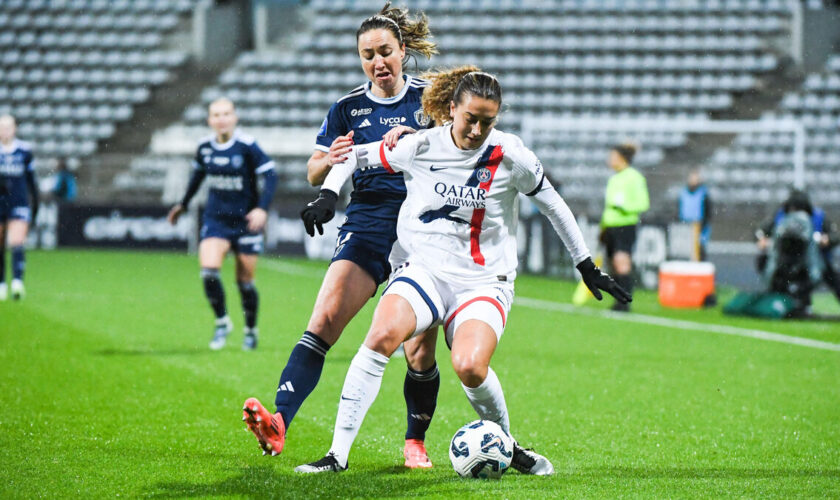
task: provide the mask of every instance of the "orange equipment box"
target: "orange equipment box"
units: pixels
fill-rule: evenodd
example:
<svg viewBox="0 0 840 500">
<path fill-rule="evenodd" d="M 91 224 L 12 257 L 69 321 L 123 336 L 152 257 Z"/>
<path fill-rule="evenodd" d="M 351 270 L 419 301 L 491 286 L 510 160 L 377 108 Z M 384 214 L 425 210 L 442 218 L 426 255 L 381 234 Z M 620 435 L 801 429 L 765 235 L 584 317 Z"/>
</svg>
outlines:
<svg viewBox="0 0 840 500">
<path fill-rule="evenodd" d="M 702 307 L 707 296 L 714 294 L 715 290 L 714 280 L 715 272 L 714 264 L 707 262 L 679 261 L 668 261 L 661 264 L 659 270 L 659 303 L 665 307 L 682 308 Z"/>
</svg>

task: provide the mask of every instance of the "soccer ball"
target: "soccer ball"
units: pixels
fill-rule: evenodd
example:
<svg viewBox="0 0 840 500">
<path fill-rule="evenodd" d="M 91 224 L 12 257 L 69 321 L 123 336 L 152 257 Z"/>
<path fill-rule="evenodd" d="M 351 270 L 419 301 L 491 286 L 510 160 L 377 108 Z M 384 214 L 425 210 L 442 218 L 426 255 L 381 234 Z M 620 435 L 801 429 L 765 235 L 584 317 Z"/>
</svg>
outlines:
<svg viewBox="0 0 840 500">
<path fill-rule="evenodd" d="M 460 476 L 465 477 L 492 479 L 499 479 L 510 465 L 513 454 L 513 439 L 497 424 L 491 421 L 477 420 L 465 425 L 458 430 L 452 438 L 449 453 L 450 458 L 453 468 Z"/>
</svg>

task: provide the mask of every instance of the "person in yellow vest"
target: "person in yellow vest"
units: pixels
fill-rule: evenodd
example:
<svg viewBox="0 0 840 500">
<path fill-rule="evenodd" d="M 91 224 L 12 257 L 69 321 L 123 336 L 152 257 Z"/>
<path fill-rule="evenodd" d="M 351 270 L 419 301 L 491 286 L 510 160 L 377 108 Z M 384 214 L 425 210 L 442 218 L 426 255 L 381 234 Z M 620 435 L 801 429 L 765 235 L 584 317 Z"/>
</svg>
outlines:
<svg viewBox="0 0 840 500">
<path fill-rule="evenodd" d="M 631 291 L 633 287 L 632 266 L 632 254 L 635 243 L 640 214 L 649 209 L 649 198 L 646 181 L 642 174 L 631 166 L 638 147 L 631 143 L 624 143 L 611 148 L 607 163 L 615 172 L 608 180 L 605 198 L 605 207 L 600 224 L 601 228 L 601 241 L 605 246 L 606 254 L 613 271 L 613 275 L 617 283 L 626 290 Z M 616 301 L 612 307 L 613 311 L 629 311 L 629 305 Z"/>
</svg>

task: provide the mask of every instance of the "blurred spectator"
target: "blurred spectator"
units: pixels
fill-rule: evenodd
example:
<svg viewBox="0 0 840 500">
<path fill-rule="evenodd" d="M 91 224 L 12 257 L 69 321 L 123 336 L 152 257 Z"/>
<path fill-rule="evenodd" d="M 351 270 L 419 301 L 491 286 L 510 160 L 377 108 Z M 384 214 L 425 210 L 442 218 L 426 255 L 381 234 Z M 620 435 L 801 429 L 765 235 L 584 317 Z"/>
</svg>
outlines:
<svg viewBox="0 0 840 500">
<path fill-rule="evenodd" d="M 62 202 L 73 202 L 76 198 L 76 180 L 74 174 L 68 168 L 66 158 L 60 158 L 57 163 L 57 171 L 55 175 L 55 183 L 51 192 L 55 199 Z"/>
<path fill-rule="evenodd" d="M 821 280 L 825 282 L 840 301 L 840 280 L 832 265 L 831 250 L 838 243 L 834 240 L 836 232 L 821 208 L 813 206 L 807 193 L 794 188 L 787 199 L 770 220 L 757 231 L 759 255 L 757 265 L 772 291 L 790 294 L 801 303 L 802 311 L 807 313 L 811 303 L 810 298 L 811 293 Z"/>
<path fill-rule="evenodd" d="M 680 222 L 693 224 L 695 237 L 694 244 L 696 250 L 693 252 L 694 260 L 705 261 L 707 256 L 707 247 L 710 236 L 710 222 L 712 215 L 712 203 L 707 187 L 702 182 L 699 170 L 693 169 L 689 174 L 686 186 L 680 191 L 678 203 Z"/>
</svg>

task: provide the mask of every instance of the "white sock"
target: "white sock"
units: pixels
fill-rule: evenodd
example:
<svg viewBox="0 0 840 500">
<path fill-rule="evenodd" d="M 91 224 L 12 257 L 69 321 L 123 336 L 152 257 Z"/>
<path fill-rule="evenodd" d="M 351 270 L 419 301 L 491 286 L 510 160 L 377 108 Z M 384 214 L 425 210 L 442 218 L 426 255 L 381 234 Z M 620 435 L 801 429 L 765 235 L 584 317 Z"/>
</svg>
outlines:
<svg viewBox="0 0 840 500">
<path fill-rule="evenodd" d="M 462 384 L 462 386 L 471 404 L 482 420 L 488 420 L 497 423 L 504 431 L 510 435 L 510 422 L 502 387 L 498 378 L 494 371 L 488 367 L 488 374 L 484 381 L 476 388 L 471 388 Z"/>
<path fill-rule="evenodd" d="M 365 415 L 378 394 L 385 368 L 389 358 L 362 345 L 352 361 L 344 382 L 335 425 L 333 440 L 330 450 L 342 466 L 346 467 L 350 449 L 357 435 Z"/>
</svg>

